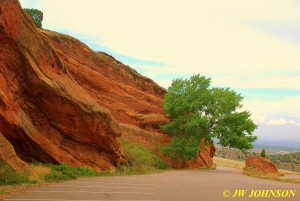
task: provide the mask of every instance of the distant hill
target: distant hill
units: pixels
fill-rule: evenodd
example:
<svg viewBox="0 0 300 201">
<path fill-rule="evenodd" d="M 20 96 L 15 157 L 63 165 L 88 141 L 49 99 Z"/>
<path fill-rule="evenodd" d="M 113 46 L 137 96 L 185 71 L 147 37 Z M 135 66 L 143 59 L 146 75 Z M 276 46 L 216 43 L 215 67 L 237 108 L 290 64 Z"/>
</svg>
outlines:
<svg viewBox="0 0 300 201">
<path fill-rule="evenodd" d="M 267 158 L 274 162 L 278 168 L 288 170 L 300 172 L 300 152 L 291 152 L 293 153 L 282 154 L 267 154 Z M 219 147 L 215 153 L 215 156 L 227 159 L 235 160 L 240 161 L 245 161 L 248 156 L 253 155 L 260 155 L 260 152 L 255 152 L 253 151 L 246 154 L 243 153 L 239 150 L 231 148 L 225 148 Z M 266 151 L 268 152 L 268 148 Z"/>
<path fill-rule="evenodd" d="M 281 154 L 269 155 L 268 158 L 274 162 L 278 167 L 282 169 L 286 169 L 294 171 L 300 172 L 300 152 L 292 152 L 294 153 L 285 154 Z"/>
<path fill-rule="evenodd" d="M 259 138 L 259 140 L 255 142 L 254 143 L 254 147 L 261 150 L 263 148 L 267 149 L 269 154 L 275 153 L 284 153 L 295 152 L 300 151 L 300 140 L 286 140 L 282 139 L 278 140 L 270 139 L 263 139 Z"/>
</svg>

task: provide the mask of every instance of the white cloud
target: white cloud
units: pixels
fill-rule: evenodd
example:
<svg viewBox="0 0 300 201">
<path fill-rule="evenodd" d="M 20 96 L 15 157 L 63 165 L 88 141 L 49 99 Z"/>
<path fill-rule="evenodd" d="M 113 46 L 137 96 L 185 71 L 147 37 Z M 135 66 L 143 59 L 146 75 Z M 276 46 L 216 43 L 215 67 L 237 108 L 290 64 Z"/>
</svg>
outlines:
<svg viewBox="0 0 300 201">
<path fill-rule="evenodd" d="M 298 117 L 300 118 L 300 96 L 292 96 L 286 98 L 282 100 L 244 100 L 243 104 L 245 108 L 257 115 L 268 114 L 276 113 L 281 114 L 279 113 L 287 114 Z"/>
<path fill-rule="evenodd" d="M 258 115 L 252 115 L 251 118 L 253 119 L 254 123 L 258 124 L 262 124 L 265 123 L 266 119 L 265 121 L 265 117 Z"/>
<path fill-rule="evenodd" d="M 252 114 L 252 118 L 255 122 L 260 124 L 279 125 L 287 124 L 300 125 L 299 118 L 300 120 L 300 96 L 291 96 L 293 97 L 288 97 L 282 100 L 271 101 L 269 100 L 245 100 L 243 105 L 244 105 L 243 109 L 250 111 Z M 274 117 L 278 117 L 279 118 L 274 118 Z"/>
<path fill-rule="evenodd" d="M 278 119 L 270 119 L 267 123 L 267 124 L 272 125 L 283 125 L 288 124 L 295 125 L 296 123 L 296 121 L 294 120 L 287 120 L 284 118 L 280 118 Z"/>
<path fill-rule="evenodd" d="M 255 80 L 250 81 L 241 85 L 240 83 L 239 86 L 239 87 L 246 88 L 250 88 L 248 87 L 255 88 L 300 88 L 300 76 L 291 75 L 289 76 L 275 76 L 265 77 Z"/>
</svg>

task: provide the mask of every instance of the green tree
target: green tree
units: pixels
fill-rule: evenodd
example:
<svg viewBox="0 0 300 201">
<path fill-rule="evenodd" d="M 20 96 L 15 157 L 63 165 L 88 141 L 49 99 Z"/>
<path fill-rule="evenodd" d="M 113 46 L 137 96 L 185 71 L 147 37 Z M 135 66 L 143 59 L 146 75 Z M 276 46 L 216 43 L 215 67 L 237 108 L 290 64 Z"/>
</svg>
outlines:
<svg viewBox="0 0 300 201">
<path fill-rule="evenodd" d="M 265 149 L 262 149 L 261 153 L 260 154 L 261 157 L 265 158 L 266 156 Z"/>
<path fill-rule="evenodd" d="M 37 9 L 31 9 L 25 8 L 24 10 L 29 14 L 34 23 L 37 28 L 42 28 L 43 14 L 43 12 Z"/>
<path fill-rule="evenodd" d="M 232 90 L 228 88 L 210 87 L 211 79 L 204 76 L 195 75 L 188 79 L 175 79 L 172 84 L 168 89 L 168 93 L 165 95 L 163 105 L 164 112 L 173 120 L 163 126 L 165 133 L 173 137 L 170 143 L 161 148 L 163 153 L 167 156 L 173 159 L 182 159 L 189 160 L 194 158 L 200 149 L 200 142 L 203 138 L 207 144 L 211 144 L 213 138 L 219 139 L 218 144 L 227 147 L 233 147 L 245 151 L 254 147 L 250 144 L 258 138 L 251 134 L 257 127 L 250 118 L 250 113 L 247 111 L 240 111 L 243 97 Z"/>
</svg>

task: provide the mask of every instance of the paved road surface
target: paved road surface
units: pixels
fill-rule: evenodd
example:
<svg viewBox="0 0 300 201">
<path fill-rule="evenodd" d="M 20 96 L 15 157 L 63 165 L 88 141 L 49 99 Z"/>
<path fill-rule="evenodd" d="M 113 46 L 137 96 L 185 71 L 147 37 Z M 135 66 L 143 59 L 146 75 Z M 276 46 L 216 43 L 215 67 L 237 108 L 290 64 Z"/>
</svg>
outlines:
<svg viewBox="0 0 300 201">
<path fill-rule="evenodd" d="M 211 170 L 192 170 L 170 171 L 162 173 L 150 175 L 126 176 L 82 178 L 74 181 L 70 181 L 48 185 L 40 188 L 36 188 L 4 200 L 9 201 L 84 201 L 121 200 L 168 201 L 215 201 L 230 200 L 243 201 L 248 200 L 293 201 L 300 201 L 300 185 L 257 179 L 246 176 L 241 174 L 241 170 L 229 168 L 219 168 L 215 171 Z M 258 198 L 248 197 L 251 190 L 296 190 L 295 197 L 277 198 Z M 247 190 L 245 197 L 235 198 L 231 197 L 236 190 Z M 223 190 L 229 190 L 224 193 L 228 196 L 228 192 L 231 193 L 229 197 L 223 197 Z"/>
</svg>

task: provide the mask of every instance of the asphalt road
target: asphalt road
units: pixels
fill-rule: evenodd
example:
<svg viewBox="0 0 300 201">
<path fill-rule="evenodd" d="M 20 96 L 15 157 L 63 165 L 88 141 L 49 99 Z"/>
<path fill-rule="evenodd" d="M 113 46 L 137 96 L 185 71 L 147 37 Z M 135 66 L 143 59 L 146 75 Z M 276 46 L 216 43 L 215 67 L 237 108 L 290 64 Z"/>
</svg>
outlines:
<svg viewBox="0 0 300 201">
<path fill-rule="evenodd" d="M 248 200 L 293 201 L 291 200 L 300 201 L 300 184 L 292 184 L 253 178 L 243 175 L 239 169 L 225 168 L 220 167 L 216 170 L 191 170 L 169 171 L 157 174 L 148 175 L 126 176 L 103 177 L 83 178 L 73 181 L 69 181 L 47 185 L 39 188 L 35 188 L 3 200 L 10 201 L 81 201 L 124 200 L 164 201 L 213 201 L 232 200 L 243 201 Z M 289 195 L 292 197 L 249 197 L 252 190 L 286 190 L 283 196 Z M 233 197 L 236 190 L 248 190 L 243 197 Z M 294 195 L 286 193 L 292 191 L 296 194 Z M 259 191 L 255 191 L 259 196 Z"/>
</svg>

